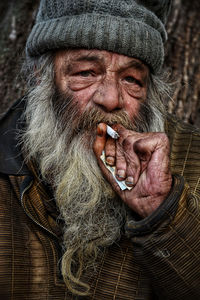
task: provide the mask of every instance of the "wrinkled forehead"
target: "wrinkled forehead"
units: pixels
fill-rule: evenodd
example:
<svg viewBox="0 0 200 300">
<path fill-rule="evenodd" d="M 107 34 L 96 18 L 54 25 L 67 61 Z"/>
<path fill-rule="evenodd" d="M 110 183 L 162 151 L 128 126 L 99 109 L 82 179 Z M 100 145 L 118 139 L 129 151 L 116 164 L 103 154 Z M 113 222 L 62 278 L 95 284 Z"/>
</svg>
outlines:
<svg viewBox="0 0 200 300">
<path fill-rule="evenodd" d="M 108 51 L 103 50 L 91 49 L 93 50 L 81 49 L 69 49 L 65 50 L 58 50 L 55 54 L 55 63 L 57 67 L 61 67 L 64 65 L 69 65 L 74 63 L 78 63 L 89 62 L 98 63 L 103 65 L 108 66 L 112 65 L 120 69 L 121 68 L 126 68 L 133 67 L 136 69 L 142 71 L 140 72 L 148 73 L 149 69 L 148 66 L 138 59 L 124 55 Z"/>
</svg>

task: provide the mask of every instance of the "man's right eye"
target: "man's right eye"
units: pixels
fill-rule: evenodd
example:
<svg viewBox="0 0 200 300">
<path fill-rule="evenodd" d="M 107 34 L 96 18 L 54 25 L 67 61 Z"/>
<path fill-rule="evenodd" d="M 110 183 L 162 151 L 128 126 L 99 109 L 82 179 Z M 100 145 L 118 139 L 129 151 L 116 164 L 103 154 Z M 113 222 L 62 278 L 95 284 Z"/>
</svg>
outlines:
<svg viewBox="0 0 200 300">
<path fill-rule="evenodd" d="M 83 71 L 76 73 L 76 75 L 84 77 L 88 77 L 93 75 L 93 72 L 90 70 L 86 70 L 88 71 Z"/>
</svg>

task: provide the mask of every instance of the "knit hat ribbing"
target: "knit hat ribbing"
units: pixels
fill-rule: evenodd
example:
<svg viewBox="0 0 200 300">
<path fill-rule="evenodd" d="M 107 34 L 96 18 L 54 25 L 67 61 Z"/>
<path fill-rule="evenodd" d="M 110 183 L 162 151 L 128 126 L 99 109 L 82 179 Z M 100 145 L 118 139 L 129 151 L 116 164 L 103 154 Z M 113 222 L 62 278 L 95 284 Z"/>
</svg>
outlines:
<svg viewBox="0 0 200 300">
<path fill-rule="evenodd" d="M 170 8 L 171 0 L 154 0 L 150 1 L 140 0 L 132 1 L 134 0 L 41 0 L 35 24 L 28 39 L 26 47 L 27 55 L 31 57 L 38 56 L 48 51 L 63 48 L 74 48 L 97 49 L 110 51 L 137 58 L 145 63 L 156 73 L 160 70 L 164 57 L 164 47 L 163 45 L 167 38 L 167 36 L 164 25 Z"/>
</svg>

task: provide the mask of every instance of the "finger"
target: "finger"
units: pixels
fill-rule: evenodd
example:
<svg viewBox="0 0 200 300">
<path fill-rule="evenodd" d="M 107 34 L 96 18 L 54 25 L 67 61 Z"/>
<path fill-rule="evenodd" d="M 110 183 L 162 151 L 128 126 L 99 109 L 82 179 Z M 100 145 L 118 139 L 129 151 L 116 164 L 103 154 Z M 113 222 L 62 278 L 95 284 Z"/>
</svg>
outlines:
<svg viewBox="0 0 200 300">
<path fill-rule="evenodd" d="M 99 123 L 97 127 L 96 136 L 93 146 L 93 150 L 97 158 L 98 156 L 98 159 L 101 155 L 103 150 L 104 150 L 106 143 L 106 131 L 107 125 L 104 123 Z"/>
<path fill-rule="evenodd" d="M 151 158 L 152 152 L 152 148 L 149 148 L 146 142 L 147 142 L 148 139 L 144 138 L 145 139 L 140 139 L 135 142 L 133 148 L 134 146 L 134 150 L 137 154 L 139 158 L 141 166 L 141 173 L 145 170 Z"/>
<path fill-rule="evenodd" d="M 120 137 L 119 138 L 116 143 L 116 175 L 118 180 L 124 180 L 126 177 L 127 164 L 126 161 L 123 148 L 122 145 L 123 141 L 131 132 L 132 131 L 128 130 L 120 124 L 114 124 L 112 127 L 113 129 L 117 131 Z"/>
<path fill-rule="evenodd" d="M 149 133 L 146 137 L 138 139 L 134 146 L 134 147 L 138 149 L 136 150 L 139 151 L 142 153 L 143 149 L 145 153 L 148 148 L 152 153 L 155 150 L 161 148 L 159 149 L 163 148 L 167 151 L 165 152 L 169 152 L 169 142 L 168 138 L 165 133 Z"/>
<path fill-rule="evenodd" d="M 105 151 L 106 163 L 112 166 L 116 165 L 115 164 L 115 159 L 116 151 L 115 140 L 110 137 L 110 138 L 107 139 L 105 147 Z"/>
<path fill-rule="evenodd" d="M 123 125 L 119 124 L 115 124 L 111 127 L 119 134 L 119 139 L 121 143 L 123 139 L 129 134 L 129 130 L 124 127 Z"/>
<path fill-rule="evenodd" d="M 125 181 L 128 186 L 133 186 L 137 184 L 141 171 L 141 166 L 140 161 L 138 156 L 135 152 L 133 148 L 133 147 L 136 137 L 132 136 L 128 136 L 123 142 L 124 155 L 126 160 L 127 167 L 126 172 L 126 177 Z"/>
<path fill-rule="evenodd" d="M 119 134 L 121 141 L 129 135 L 134 134 L 138 135 L 139 133 L 136 132 L 125 128 L 123 125 L 119 124 L 115 124 L 111 127 L 116 131 L 117 131 L 118 135 Z"/>
<path fill-rule="evenodd" d="M 125 157 L 123 148 L 120 142 L 121 141 L 116 141 L 116 172 L 116 176 L 118 180 L 124 180 L 126 177 L 126 172 L 127 166 Z"/>
<path fill-rule="evenodd" d="M 119 186 L 114 179 L 112 173 L 107 169 L 102 160 L 100 157 L 102 154 L 102 152 L 105 148 L 107 138 L 106 134 L 107 130 L 107 125 L 104 123 L 100 123 L 97 128 L 97 133 L 96 138 L 93 145 L 93 151 L 97 158 L 98 164 L 103 174 L 108 181 L 111 185 L 114 190 L 118 193 L 121 193 L 120 187 Z"/>
<path fill-rule="evenodd" d="M 154 164 L 160 164 L 165 156 L 166 157 L 168 158 L 169 154 L 169 142 L 167 136 L 163 133 L 156 133 L 156 134 L 146 137 L 147 138 L 137 140 L 135 144 L 134 145 L 134 149 L 135 151 L 138 155 L 141 161 L 143 170 L 146 168 L 149 162 L 152 157 L 153 154 L 154 156 Z"/>
</svg>

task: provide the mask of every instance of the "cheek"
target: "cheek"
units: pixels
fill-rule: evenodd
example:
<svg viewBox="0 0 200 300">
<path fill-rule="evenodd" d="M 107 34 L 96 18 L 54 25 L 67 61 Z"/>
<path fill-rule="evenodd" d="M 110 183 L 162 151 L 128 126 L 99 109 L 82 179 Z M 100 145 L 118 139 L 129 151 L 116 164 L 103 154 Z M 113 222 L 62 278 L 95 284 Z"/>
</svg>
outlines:
<svg viewBox="0 0 200 300">
<path fill-rule="evenodd" d="M 80 110 L 80 112 L 82 112 L 87 108 L 93 105 L 91 100 L 93 95 L 93 91 L 92 93 L 91 89 L 83 89 L 85 90 L 77 91 L 73 91 L 69 90 L 69 92 L 72 96 L 74 100 L 77 104 Z"/>
<path fill-rule="evenodd" d="M 125 89 L 125 88 L 121 90 L 121 95 L 123 100 L 124 98 L 123 104 L 123 108 L 126 112 L 128 115 L 130 119 L 134 119 L 135 116 L 137 116 L 141 106 L 141 103 L 144 103 L 146 98 L 146 87 L 139 89 L 137 92 L 134 88 L 134 91 L 131 95 L 130 90 Z"/>
<path fill-rule="evenodd" d="M 86 106 L 87 108 L 92 105 L 92 103 L 91 99 L 95 92 L 97 87 L 93 85 L 88 86 L 87 88 L 82 88 L 78 90 L 73 90 L 71 87 L 71 82 L 68 78 L 64 78 L 64 79 L 60 77 L 59 79 L 57 76 L 56 80 L 56 84 L 58 88 L 62 93 L 62 94 L 66 94 L 65 93 L 71 96 L 72 96 L 74 102 L 77 103 L 78 106 L 80 110 L 80 112 L 83 112 L 85 110 Z"/>
<path fill-rule="evenodd" d="M 128 115 L 130 119 L 132 119 L 138 114 L 140 107 L 140 101 L 139 101 L 135 99 L 127 99 L 124 105 L 124 109 Z"/>
</svg>

